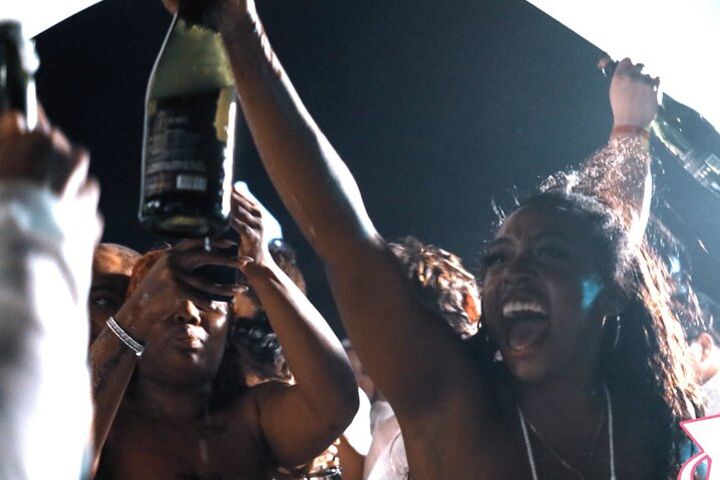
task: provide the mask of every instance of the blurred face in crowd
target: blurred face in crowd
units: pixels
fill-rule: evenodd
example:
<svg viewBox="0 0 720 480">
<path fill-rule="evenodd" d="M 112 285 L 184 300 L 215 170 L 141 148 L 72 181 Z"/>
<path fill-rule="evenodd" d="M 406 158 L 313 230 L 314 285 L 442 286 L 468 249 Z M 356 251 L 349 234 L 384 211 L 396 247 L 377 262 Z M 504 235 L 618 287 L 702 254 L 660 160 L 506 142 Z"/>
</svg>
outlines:
<svg viewBox="0 0 720 480">
<path fill-rule="evenodd" d="M 525 383 L 541 383 L 560 376 L 583 376 L 592 374 L 599 349 L 602 335 L 604 286 L 597 268 L 593 264 L 593 240 L 579 213 L 549 202 L 541 202 L 519 208 L 505 221 L 488 249 L 484 262 L 485 272 L 482 291 L 482 312 L 490 335 L 502 354 L 505 364 L 516 379 Z"/>
<path fill-rule="evenodd" d="M 177 298 L 172 300 L 175 305 L 174 312 L 166 318 L 153 323 L 147 334 L 145 354 L 138 366 L 139 373 L 145 378 L 165 384 L 189 387 L 195 387 L 211 383 L 215 378 L 224 354 L 228 328 L 227 315 L 229 305 L 225 302 L 213 301 L 211 308 L 201 308 L 188 299 Z"/>
<path fill-rule="evenodd" d="M 92 271 L 92 281 L 88 305 L 91 324 L 91 342 L 95 340 L 101 331 L 105 328 L 107 319 L 117 313 L 124 301 L 133 266 L 139 257 L 138 253 L 128 248 L 119 245 L 109 244 L 99 244 L 94 253 Z"/>
</svg>

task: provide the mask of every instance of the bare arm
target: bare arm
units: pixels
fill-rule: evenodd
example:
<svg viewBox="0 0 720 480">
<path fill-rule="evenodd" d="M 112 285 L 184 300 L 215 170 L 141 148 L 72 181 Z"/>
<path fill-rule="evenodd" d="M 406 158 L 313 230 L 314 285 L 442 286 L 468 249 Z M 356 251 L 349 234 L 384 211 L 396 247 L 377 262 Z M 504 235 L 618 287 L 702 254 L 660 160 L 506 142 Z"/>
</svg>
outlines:
<svg viewBox="0 0 720 480">
<path fill-rule="evenodd" d="M 255 388 L 267 390 L 260 397 L 259 408 L 263 433 L 279 463 L 284 466 L 295 466 L 303 463 L 323 450 L 339 436 L 352 418 L 357 407 L 357 393 L 353 376 L 341 345 L 321 315 L 285 274 L 278 267 L 255 266 L 245 270 L 248 278 L 265 309 L 296 381 L 294 385 L 263 384 Z"/>
<path fill-rule="evenodd" d="M 368 217 L 357 186 L 346 166 L 309 115 L 272 50 L 251 2 L 221 2 L 221 32 L 230 57 L 243 110 L 264 164 L 284 202 L 325 264 L 335 298 L 347 330 L 370 373 L 400 414 L 414 412 L 434 412 L 445 403 L 440 400 L 456 378 L 477 376 L 458 338 L 437 315 L 421 304 L 394 257 Z M 445 374 L 449 370 L 457 372 L 453 378 Z"/>
<path fill-rule="evenodd" d="M 253 200 L 237 191 L 233 193 L 233 225 L 240 234 L 241 243 L 239 253 L 254 260 L 242 269 L 260 302 L 277 336 L 296 381 L 294 385 L 265 384 L 255 388 L 262 391 L 258 403 L 264 435 L 281 465 L 293 467 L 306 461 L 324 449 L 341 434 L 352 418 L 358 406 L 357 387 L 349 362 L 340 342 L 322 316 L 293 282 L 277 265 L 268 251 L 268 240 L 264 234 L 262 212 Z"/>
<path fill-rule="evenodd" d="M 95 409 L 94 413 L 93 432 L 94 445 L 92 466 L 94 471 L 98 468 L 101 453 L 126 390 L 135 368 L 138 358 L 133 351 L 123 344 L 109 328 L 105 327 L 98 337 L 92 344 L 90 348 L 90 362 L 92 377 L 92 390 Z M 140 310 L 137 304 L 137 298 L 125 303 L 115 316 L 117 323 L 135 339 L 141 339 L 146 328 L 138 321 Z"/>
<path fill-rule="evenodd" d="M 613 112 L 613 130 L 607 146 L 597 152 L 587 160 L 583 166 L 580 179 L 583 189 L 596 196 L 615 210 L 631 233 L 630 238 L 636 241 L 641 238 L 648 221 L 652 193 L 651 158 L 649 150 L 648 129 L 658 110 L 657 93 L 658 78 L 654 79 L 641 73 L 642 66 L 633 64 L 629 59 L 624 59 L 617 66 L 610 85 L 610 101 Z"/>
</svg>

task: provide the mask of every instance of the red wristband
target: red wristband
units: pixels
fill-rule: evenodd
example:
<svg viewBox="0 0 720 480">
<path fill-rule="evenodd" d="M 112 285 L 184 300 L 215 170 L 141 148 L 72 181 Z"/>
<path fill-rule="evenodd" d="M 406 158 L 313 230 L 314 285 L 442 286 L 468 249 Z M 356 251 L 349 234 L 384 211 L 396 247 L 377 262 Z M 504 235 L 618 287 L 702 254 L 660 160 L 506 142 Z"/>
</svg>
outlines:
<svg viewBox="0 0 720 480">
<path fill-rule="evenodd" d="M 647 129 L 633 125 L 620 125 L 613 127 L 611 132 L 611 136 L 619 136 L 623 135 L 628 136 L 641 136 L 645 138 L 645 139 L 649 139 L 650 133 Z"/>
</svg>

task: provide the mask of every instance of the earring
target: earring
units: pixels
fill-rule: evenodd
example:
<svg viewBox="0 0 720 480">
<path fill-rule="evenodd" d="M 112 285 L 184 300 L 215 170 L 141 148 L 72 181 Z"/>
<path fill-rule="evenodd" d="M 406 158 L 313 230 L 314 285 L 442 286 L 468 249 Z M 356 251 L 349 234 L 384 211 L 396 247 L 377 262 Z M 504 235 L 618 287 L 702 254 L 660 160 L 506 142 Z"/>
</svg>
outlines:
<svg viewBox="0 0 720 480">
<path fill-rule="evenodd" d="M 616 315 L 615 318 L 615 329 L 612 347 L 612 350 L 616 349 L 617 345 L 618 346 L 621 334 L 621 319 L 620 315 Z"/>
<path fill-rule="evenodd" d="M 478 323 L 480 326 L 476 335 L 483 344 L 481 348 L 483 352 L 484 357 L 494 363 L 502 362 L 503 360 L 502 354 L 490 337 L 487 327 L 484 326 L 482 316 L 481 316 Z"/>
<path fill-rule="evenodd" d="M 491 361 L 494 363 L 499 363 L 504 361 L 502 354 L 500 350 L 494 342 L 493 342 L 490 337 L 488 333 L 485 338 L 486 344 L 486 351 L 491 352 Z"/>
<path fill-rule="evenodd" d="M 615 350 L 618 345 L 620 340 L 621 330 L 621 319 L 620 315 L 614 315 L 614 326 L 609 326 L 609 320 L 610 316 L 604 316 L 602 324 L 603 328 L 608 339 L 612 338 L 610 350 Z M 610 328 L 615 329 L 612 333 L 606 331 Z"/>
</svg>

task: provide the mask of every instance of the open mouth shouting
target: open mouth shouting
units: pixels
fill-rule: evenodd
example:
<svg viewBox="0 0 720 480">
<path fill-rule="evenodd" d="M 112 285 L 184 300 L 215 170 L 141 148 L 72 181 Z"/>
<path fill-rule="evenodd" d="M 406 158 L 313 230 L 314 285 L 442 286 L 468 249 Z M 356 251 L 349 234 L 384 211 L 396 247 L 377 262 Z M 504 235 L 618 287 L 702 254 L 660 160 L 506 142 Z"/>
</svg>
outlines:
<svg viewBox="0 0 720 480">
<path fill-rule="evenodd" d="M 510 299 L 502 305 L 502 314 L 506 345 L 509 353 L 520 355 L 526 354 L 534 347 L 540 346 L 545 341 L 550 326 L 548 309 L 541 301 L 526 299 Z"/>
</svg>

